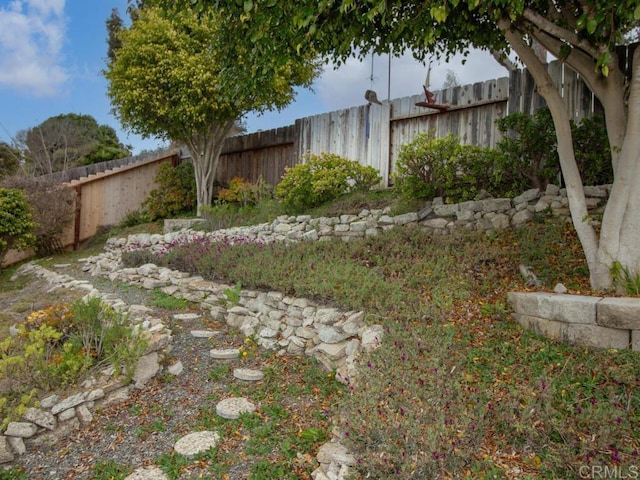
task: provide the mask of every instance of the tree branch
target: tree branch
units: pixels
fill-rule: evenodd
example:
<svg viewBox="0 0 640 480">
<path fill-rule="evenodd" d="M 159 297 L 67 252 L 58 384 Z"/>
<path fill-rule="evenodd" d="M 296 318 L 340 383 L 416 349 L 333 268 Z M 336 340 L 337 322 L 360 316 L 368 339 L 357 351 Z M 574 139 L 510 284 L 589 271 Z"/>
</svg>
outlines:
<svg viewBox="0 0 640 480">
<path fill-rule="evenodd" d="M 602 85 L 600 81 L 600 76 L 595 72 L 593 59 L 580 49 L 572 49 L 571 53 L 562 60 L 570 66 L 575 72 L 579 73 L 582 78 L 593 93 L 600 99 L 602 95 Z M 564 44 L 557 38 L 542 30 L 538 29 L 531 33 L 541 44 L 557 58 L 561 59 L 561 49 Z"/>
<path fill-rule="evenodd" d="M 547 19 L 529 8 L 525 8 L 523 15 L 525 19 L 538 29 L 546 33 L 559 39 L 563 39 L 570 44 L 584 51 L 595 59 L 599 58 L 602 52 L 596 49 L 588 42 L 582 39 L 580 39 L 576 33 L 570 30 L 563 28 Z"/>
</svg>

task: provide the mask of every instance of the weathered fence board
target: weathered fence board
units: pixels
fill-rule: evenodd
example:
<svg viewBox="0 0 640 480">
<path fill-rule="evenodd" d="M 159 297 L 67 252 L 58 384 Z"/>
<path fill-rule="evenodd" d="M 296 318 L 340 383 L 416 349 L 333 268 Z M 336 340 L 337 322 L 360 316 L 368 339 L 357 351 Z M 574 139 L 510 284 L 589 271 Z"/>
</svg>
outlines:
<svg viewBox="0 0 640 480">
<path fill-rule="evenodd" d="M 216 178 L 219 184 L 226 186 L 233 177 L 240 177 L 255 184 L 261 177 L 268 184 L 275 185 L 279 182 L 286 169 L 298 163 L 295 150 L 296 136 L 296 126 L 289 126 L 268 131 L 264 131 L 246 135 L 240 135 L 228 138 L 225 143 L 219 162 Z"/>
</svg>

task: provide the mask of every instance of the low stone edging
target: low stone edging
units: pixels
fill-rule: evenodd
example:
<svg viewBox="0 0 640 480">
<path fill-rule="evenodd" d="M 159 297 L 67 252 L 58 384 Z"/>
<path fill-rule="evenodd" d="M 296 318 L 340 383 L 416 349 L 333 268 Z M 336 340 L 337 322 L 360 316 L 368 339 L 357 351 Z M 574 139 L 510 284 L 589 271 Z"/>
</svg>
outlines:
<svg viewBox="0 0 640 480">
<path fill-rule="evenodd" d="M 640 298 L 597 297 L 536 292 L 510 292 L 507 299 L 514 311 L 514 318 L 524 327 L 549 338 L 567 343 L 599 348 L 632 349 L 640 352 Z"/>
<path fill-rule="evenodd" d="M 52 291 L 58 288 L 70 288 L 87 292 L 84 298 L 97 297 L 117 311 L 127 314 L 130 322 L 141 331 L 148 343 L 147 349 L 138 361 L 132 381 L 128 382 L 111 368 L 104 369 L 80 384 L 74 393 L 64 398 L 57 394 L 53 394 L 41 399 L 38 408 L 28 408 L 20 421 L 10 422 L 0 439 L 0 464 L 13 461 L 16 455 L 24 455 L 27 451 L 27 447 L 34 448 L 44 445 L 52 445 L 82 424 L 91 422 L 93 418 L 92 410 L 127 398 L 132 388 L 141 388 L 160 371 L 165 349 L 170 345 L 172 337 L 170 330 L 158 319 L 148 315 L 149 309 L 141 305 L 127 305 L 120 299 L 113 295 L 100 293 L 89 282 L 76 280 L 67 275 L 61 275 L 32 263 L 28 263 L 19 268 L 12 280 L 21 275 L 32 274 L 47 281 Z"/>
</svg>

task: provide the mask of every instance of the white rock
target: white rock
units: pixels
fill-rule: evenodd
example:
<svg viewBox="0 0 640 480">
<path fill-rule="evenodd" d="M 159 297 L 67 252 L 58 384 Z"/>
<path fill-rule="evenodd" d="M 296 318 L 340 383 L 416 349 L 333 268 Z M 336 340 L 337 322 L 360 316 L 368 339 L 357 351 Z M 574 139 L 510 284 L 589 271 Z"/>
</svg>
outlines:
<svg viewBox="0 0 640 480">
<path fill-rule="evenodd" d="M 245 398 L 243 397 L 235 397 L 233 398 L 228 398 L 221 401 L 216 405 L 216 412 L 220 417 L 233 420 L 239 418 L 241 413 L 253 413 L 256 409 L 255 405 Z"/>
<path fill-rule="evenodd" d="M 154 466 L 149 466 L 147 467 L 143 467 L 137 468 L 134 472 L 127 476 L 124 480 L 168 480 L 167 475 L 163 472 L 161 468 Z"/>
<path fill-rule="evenodd" d="M 178 440 L 174 446 L 176 453 L 183 455 L 189 458 L 206 451 L 217 446 L 220 440 L 220 437 L 218 433 L 210 431 L 203 431 L 199 432 L 195 432 L 187 435 Z"/>
<path fill-rule="evenodd" d="M 242 368 L 236 368 L 233 372 L 234 377 L 240 380 L 247 381 L 259 381 L 264 378 L 264 374 L 261 370 Z"/>
<path fill-rule="evenodd" d="M 214 349 L 210 350 L 210 357 L 216 359 L 235 359 L 239 357 L 240 352 L 238 348 L 228 348 L 226 349 Z"/>
</svg>

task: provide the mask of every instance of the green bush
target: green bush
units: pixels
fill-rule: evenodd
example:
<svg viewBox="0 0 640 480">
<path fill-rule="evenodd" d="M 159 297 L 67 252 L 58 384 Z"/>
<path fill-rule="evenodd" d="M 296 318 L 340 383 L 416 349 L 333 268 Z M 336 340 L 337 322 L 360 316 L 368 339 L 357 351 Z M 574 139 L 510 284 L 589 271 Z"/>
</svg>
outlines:
<svg viewBox="0 0 640 480">
<path fill-rule="evenodd" d="M 192 163 L 184 162 L 174 168 L 170 164 L 166 163 L 161 165 L 155 180 L 159 187 L 152 190 L 143 205 L 152 221 L 165 218 L 171 218 L 183 213 L 193 211 L 196 206 L 196 189 L 194 169 Z"/>
<path fill-rule="evenodd" d="M 32 218 L 30 207 L 24 194 L 21 190 L 0 188 L 0 266 L 8 250 L 13 249 L 23 250 L 33 246 L 35 242 L 35 237 L 33 233 L 36 226 Z"/>
<path fill-rule="evenodd" d="M 149 213 L 145 211 L 133 210 L 129 211 L 119 224 L 118 226 L 121 228 L 128 228 L 147 223 L 149 223 L 151 220 Z"/>
<path fill-rule="evenodd" d="M 444 196 L 448 202 L 466 201 L 475 198 L 482 189 L 494 195 L 502 194 L 504 189 L 496 172 L 496 166 L 501 163 L 501 155 L 494 150 L 488 148 L 459 144 L 459 139 L 450 134 L 443 138 L 434 138 L 432 134 L 420 134 L 411 143 L 402 147 L 397 163 L 395 177 L 396 187 L 403 196 L 410 199 Z"/>
<path fill-rule="evenodd" d="M 514 190 L 520 193 L 530 188 L 545 189 L 547 184 L 557 180 L 559 168 L 555 129 L 550 111 L 547 107 L 539 108 L 534 115 L 517 112 L 495 121 L 499 131 L 505 136 L 497 143 L 497 149 L 505 155 L 504 162 L 500 168 L 503 182 L 513 185 Z"/>
<path fill-rule="evenodd" d="M 375 169 L 369 166 L 362 166 L 358 162 L 349 160 L 334 154 L 323 153 L 319 155 L 308 155 L 303 163 L 288 169 L 283 178 L 276 188 L 276 195 L 288 212 L 295 213 L 319 206 L 348 193 L 360 190 L 367 190 L 381 181 L 381 177 Z"/>
<path fill-rule="evenodd" d="M 560 169 L 555 129 L 549 108 L 544 106 L 533 115 L 518 113 L 509 115 L 496 121 L 499 131 L 505 136 L 497 145 L 497 149 L 504 154 L 498 169 L 502 183 L 510 185 L 515 195 L 530 188 L 544 189 L 549 182 L 557 182 L 560 175 Z M 571 121 L 571 126 L 576 160 L 584 185 L 598 185 L 613 183 L 613 173 L 610 150 L 604 119 L 598 115 L 582 119 L 579 123 Z"/>
<path fill-rule="evenodd" d="M 31 405 L 38 394 L 73 384 L 83 374 L 93 367 L 107 362 L 128 379 L 132 378 L 137 360 L 145 351 L 148 342 L 128 323 L 127 317 L 117 312 L 97 298 L 86 300 L 78 300 L 70 304 L 56 304 L 34 312 L 23 322 L 17 326 L 17 335 L 3 340 L 0 344 L 0 380 L 10 386 L 0 399 L 0 417 L 6 422 L 18 417 L 25 408 Z"/>
<path fill-rule="evenodd" d="M 234 177 L 230 182 L 228 187 L 219 191 L 217 196 L 219 200 L 231 203 L 236 203 L 243 207 L 251 205 L 257 205 L 265 199 L 273 198 L 273 187 L 265 182 L 261 176 L 254 185 L 240 177 Z"/>
<path fill-rule="evenodd" d="M 572 130 L 575 148 L 575 152 L 576 160 L 582 179 L 584 185 L 601 185 L 613 183 L 613 168 L 611 158 L 611 151 L 605 124 L 603 116 L 595 115 L 594 116 L 582 119 L 578 124 L 572 123 Z"/>
</svg>

